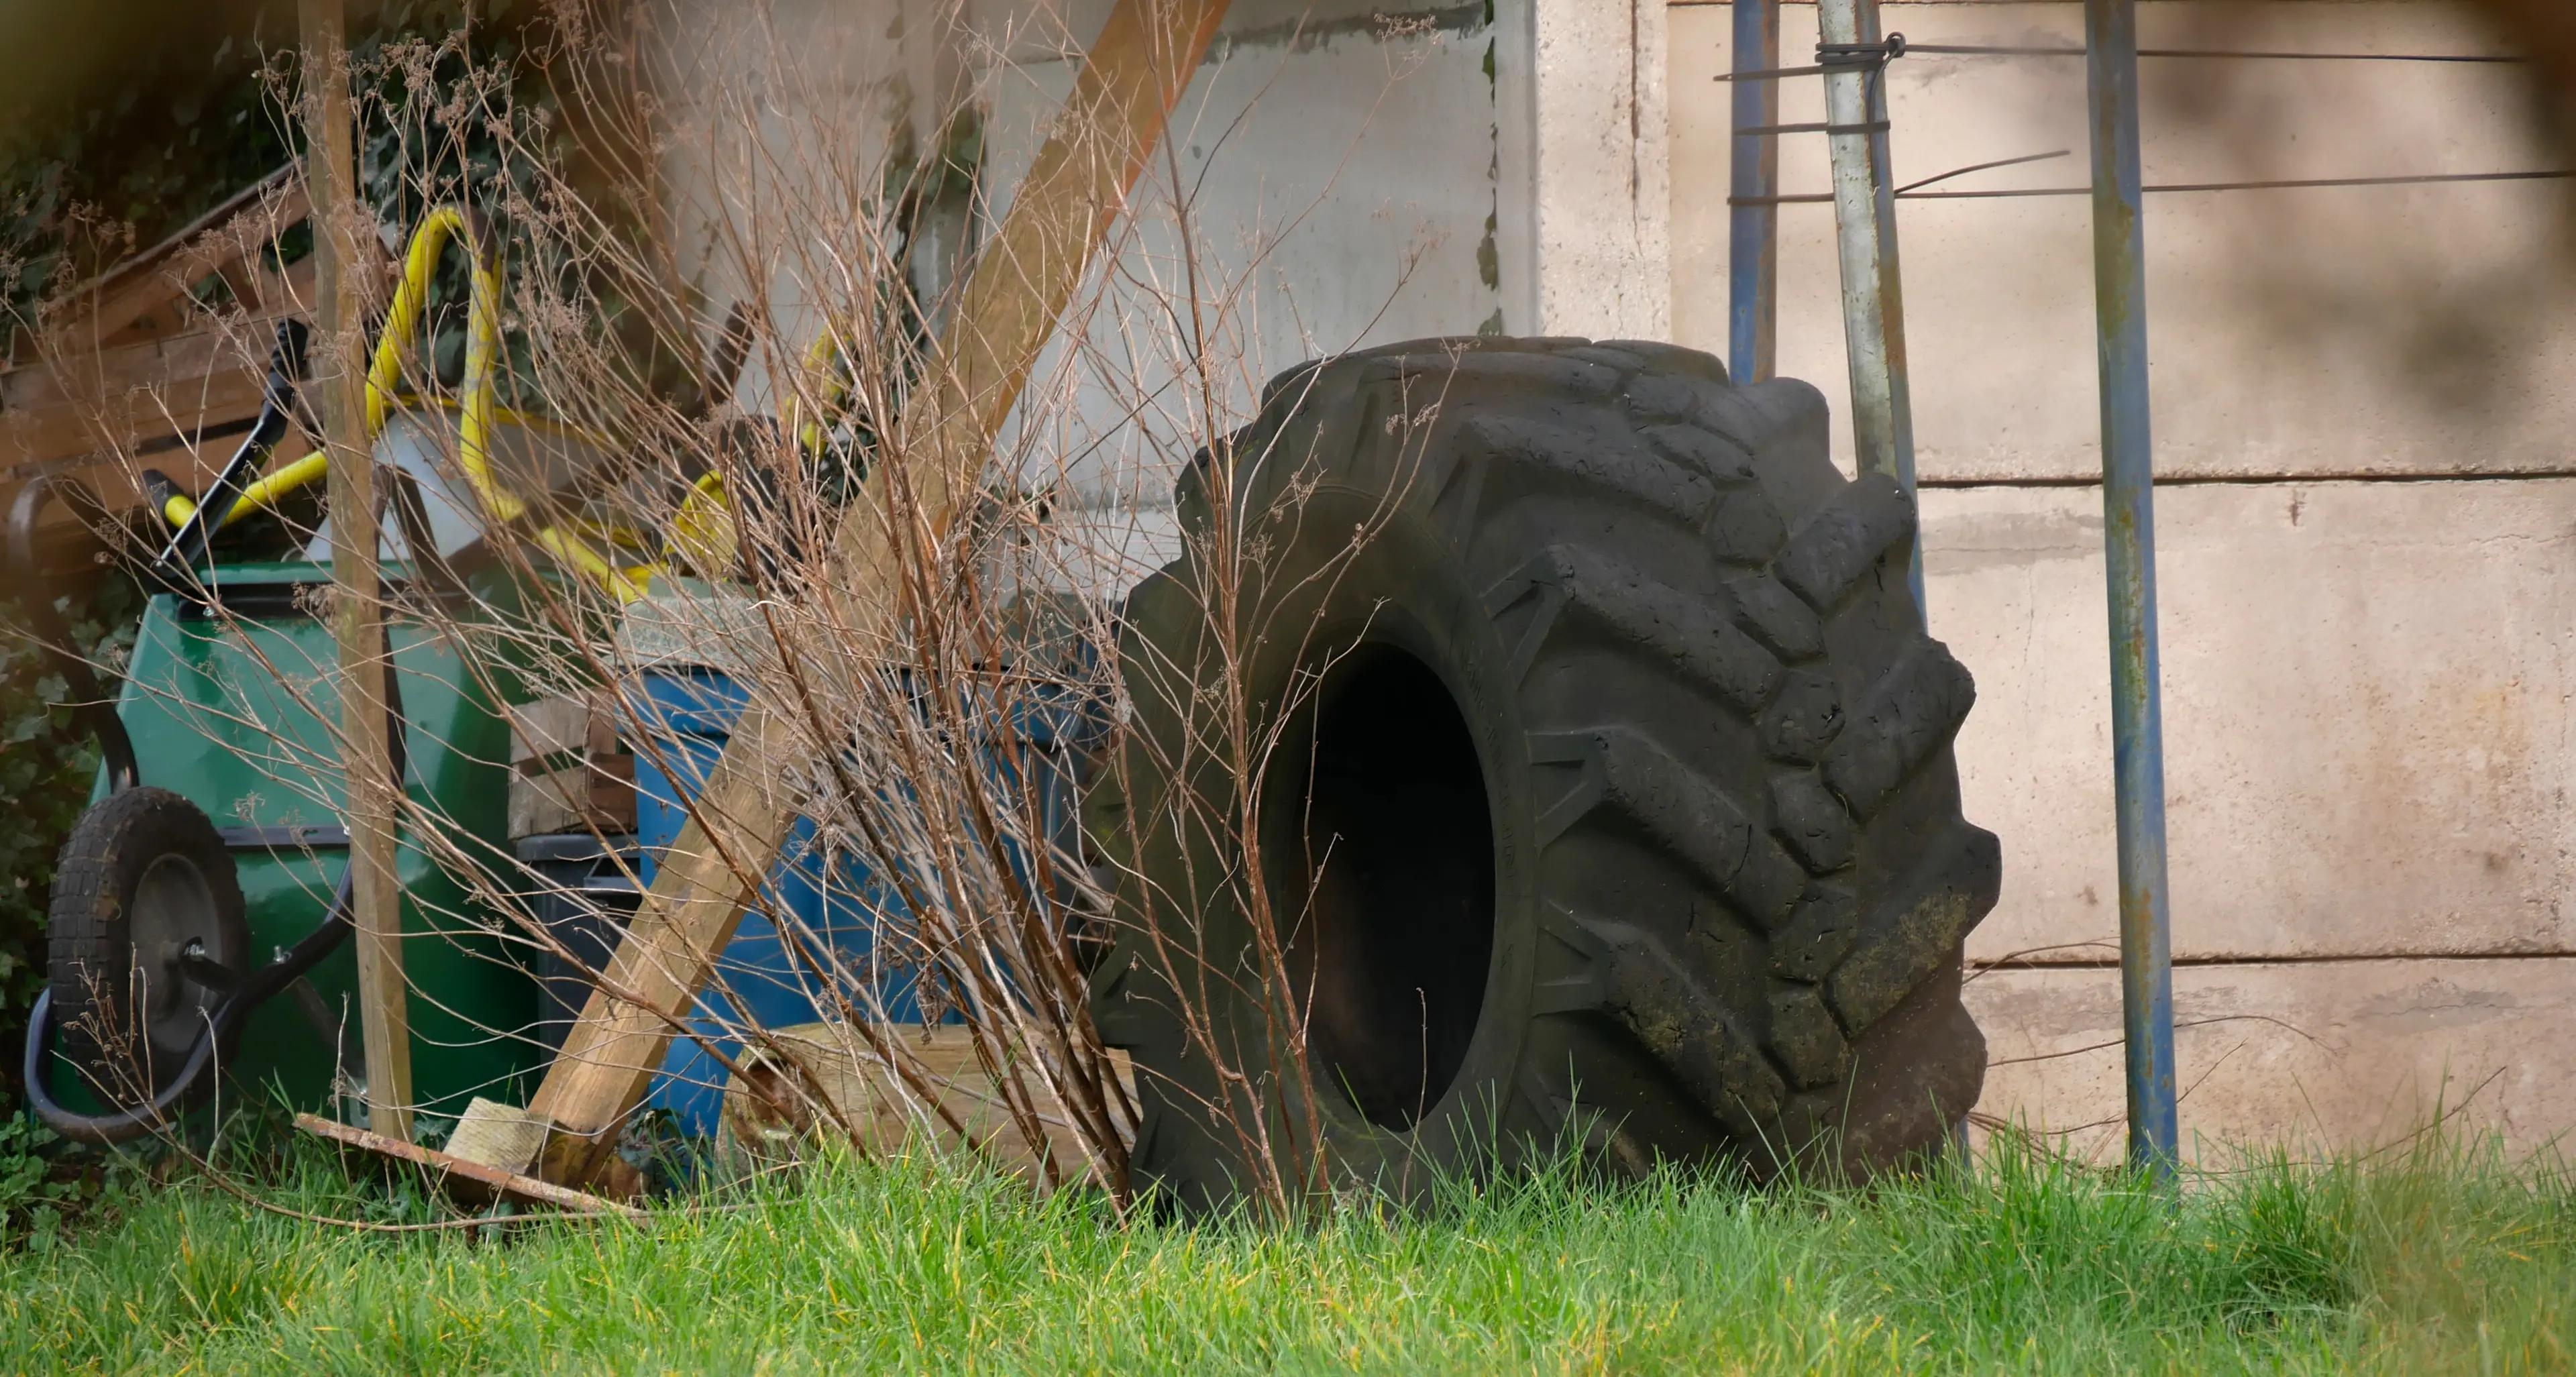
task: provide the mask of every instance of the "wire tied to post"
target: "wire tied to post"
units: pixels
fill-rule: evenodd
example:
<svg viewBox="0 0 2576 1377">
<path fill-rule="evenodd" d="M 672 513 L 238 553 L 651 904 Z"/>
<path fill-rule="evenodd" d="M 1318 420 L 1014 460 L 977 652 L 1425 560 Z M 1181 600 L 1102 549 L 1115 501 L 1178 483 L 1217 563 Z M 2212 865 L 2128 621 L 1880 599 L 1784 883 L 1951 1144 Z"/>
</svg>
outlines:
<svg viewBox="0 0 2576 1377">
<path fill-rule="evenodd" d="M 1880 74 L 1889 62 L 1910 51 L 1903 33 L 1891 33 L 1883 42 L 1846 44 L 1820 43 L 1816 47 L 1817 66 L 1779 68 L 1716 74 L 1712 79 L 1720 82 L 1778 80 L 1793 77 L 1813 76 L 1858 68 Z"/>
<path fill-rule="evenodd" d="M 1818 68 L 1825 71 L 1838 71 L 1859 68 L 1880 71 L 1891 61 L 1905 55 L 1908 50 L 1907 40 L 1901 32 L 1889 34 L 1882 43 L 1819 43 L 1815 49 Z"/>
</svg>

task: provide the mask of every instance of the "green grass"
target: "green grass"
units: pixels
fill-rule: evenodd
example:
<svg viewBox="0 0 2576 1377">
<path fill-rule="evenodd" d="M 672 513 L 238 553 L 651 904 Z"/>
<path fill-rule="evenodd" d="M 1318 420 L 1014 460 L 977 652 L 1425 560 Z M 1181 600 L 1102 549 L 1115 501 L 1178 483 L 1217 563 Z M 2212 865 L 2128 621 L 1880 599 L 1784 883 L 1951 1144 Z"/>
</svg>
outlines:
<svg viewBox="0 0 2576 1377">
<path fill-rule="evenodd" d="M 2124 1177 L 2014 1151 L 1864 1194 L 1776 1188 L 1757 1192 L 1674 1176 L 1631 1187 L 1591 1184 L 1572 1174 L 1457 1196 L 1426 1219 L 1359 1207 L 1305 1230 L 1226 1224 L 1121 1226 L 1092 1198 L 1034 1202 L 1013 1183 L 932 1160 L 822 1168 L 716 1211 L 666 1212 L 647 1226 L 536 1224 L 503 1238 L 362 1235 L 253 1211 L 200 1181 L 133 1190 L 73 1233 L 0 1255 L 0 1365 L 33 1371 L 416 1372 L 1293 1371 L 2547 1371 L 2567 1368 L 2576 1325 L 2576 1220 L 2564 1177 L 2439 1145 L 2388 1158 L 2306 1168 L 2275 1160 L 2190 1180 L 2177 1198 L 2135 1189 Z M 273 1172 L 264 1197 L 308 1211 L 389 1216 L 427 1208 L 309 1151 Z"/>
</svg>

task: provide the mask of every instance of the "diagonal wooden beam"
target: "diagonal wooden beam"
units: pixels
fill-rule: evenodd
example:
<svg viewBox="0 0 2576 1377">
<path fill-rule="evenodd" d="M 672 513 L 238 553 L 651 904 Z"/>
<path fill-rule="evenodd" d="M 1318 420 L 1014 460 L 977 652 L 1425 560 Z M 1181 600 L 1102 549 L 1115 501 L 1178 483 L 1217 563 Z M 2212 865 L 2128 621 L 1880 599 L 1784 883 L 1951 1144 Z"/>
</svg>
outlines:
<svg viewBox="0 0 2576 1377">
<path fill-rule="evenodd" d="M 929 375 L 936 382 L 907 409 L 895 448 L 910 500 L 895 505 L 886 487 L 897 464 L 879 464 L 843 520 L 834 549 L 844 625 L 863 637 L 891 631 L 900 615 L 891 512 L 930 540 L 944 535 L 1033 365 L 1075 293 L 1208 47 L 1229 0 L 1120 0 L 1086 55 L 1072 91 L 993 241 L 979 257 Z M 791 801 L 776 788 L 793 733 L 755 706 L 746 711 L 698 797 L 698 810 L 658 865 L 655 883 L 529 1108 L 554 1127 L 538 1167 L 543 1179 L 570 1186 L 588 1182 L 644 1093 L 670 1042 L 670 1019 L 684 1013 L 738 922 L 754 881 L 765 872 L 792 824 Z M 610 988 L 636 997 L 634 1004 L 609 997 Z"/>
</svg>

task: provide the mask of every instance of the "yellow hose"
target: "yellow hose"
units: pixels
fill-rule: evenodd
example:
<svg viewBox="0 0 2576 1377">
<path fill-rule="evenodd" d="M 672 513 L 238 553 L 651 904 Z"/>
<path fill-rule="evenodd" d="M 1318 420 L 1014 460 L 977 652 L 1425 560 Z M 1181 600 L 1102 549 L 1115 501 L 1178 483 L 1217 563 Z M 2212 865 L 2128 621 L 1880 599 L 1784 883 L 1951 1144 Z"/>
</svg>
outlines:
<svg viewBox="0 0 2576 1377">
<path fill-rule="evenodd" d="M 318 449 L 271 472 L 245 487 L 223 519 L 222 525 L 227 526 L 246 515 L 270 506 L 287 494 L 323 477 L 327 471 L 327 455 Z M 196 513 L 199 503 L 183 494 L 172 494 L 163 503 L 163 514 L 173 529 L 182 526 Z"/>
<path fill-rule="evenodd" d="M 435 270 L 450 241 L 462 237 L 472 266 L 465 367 L 459 423 L 460 465 L 479 503 L 492 519 L 507 522 L 527 512 L 524 500 L 500 487 L 491 473 L 491 443 L 497 422 L 528 424 L 532 419 L 497 406 L 501 280 L 499 266 L 463 208 L 446 204 L 431 211 L 414 232 L 407 249 L 402 279 L 388 311 L 367 377 L 364 426 L 370 444 L 380 437 L 394 409 L 408 400 L 401 391 L 404 355 L 422 323 Z M 721 566 L 732 558 L 737 537 L 722 475 L 712 471 L 695 481 L 674 516 L 671 544 L 702 569 Z M 659 565 L 618 566 L 571 530 L 551 525 L 533 536 L 540 549 L 594 580 L 624 604 L 645 595 Z M 327 456 L 318 450 L 264 476 L 244 489 L 225 519 L 227 524 L 327 475 Z M 828 328 L 816 336 L 803 358 L 803 378 L 811 381 L 827 410 L 848 390 L 834 370 L 839 350 Z M 782 401 L 781 421 L 804 454 L 824 442 L 822 422 L 799 418 L 799 388 L 790 388 Z M 163 503 L 163 516 L 174 527 L 185 524 L 199 504 L 174 494 Z"/>
<path fill-rule="evenodd" d="M 838 347 L 834 334 L 827 325 L 811 342 L 803 360 L 800 381 L 810 381 L 820 393 L 823 406 L 827 408 L 840 400 L 845 390 L 832 366 L 837 361 Z M 820 448 L 823 438 L 820 419 L 798 423 L 798 400 L 802 387 L 789 389 L 782 400 L 781 422 L 785 431 L 797 439 L 800 454 Z"/>
<path fill-rule="evenodd" d="M 490 442 L 497 419 L 523 420 L 498 408 L 495 388 L 499 348 L 499 299 L 501 287 L 498 265 L 478 241 L 470 219 L 461 208 L 449 204 L 433 210 L 414 233 L 407 250 L 404 273 L 381 332 L 367 381 L 365 425 L 369 443 L 380 437 L 400 396 L 403 356 L 423 318 L 435 270 L 450 240 L 462 234 L 472 260 L 466 367 L 459 428 L 461 463 L 476 497 L 495 519 L 507 521 L 525 512 L 525 502 L 495 485 L 490 472 Z M 323 454 L 317 452 L 280 469 L 245 489 L 226 522 L 260 508 L 328 473 Z M 175 495 L 163 503 L 164 517 L 176 527 L 197 509 L 194 500 Z"/>
<path fill-rule="evenodd" d="M 709 471 L 693 483 L 674 513 L 668 544 L 702 572 L 710 574 L 730 566 L 737 549 L 737 537 L 724 480 L 719 472 Z"/>
<path fill-rule="evenodd" d="M 651 577 L 656 570 L 651 566 L 621 568 L 613 564 L 584 542 L 560 526 L 548 526 L 534 533 L 534 543 L 558 560 L 594 580 L 622 604 L 631 603 L 649 591 Z"/>
<path fill-rule="evenodd" d="M 244 489 L 223 524 L 227 526 L 246 515 L 273 505 L 285 496 L 327 476 L 326 455 L 318 450 L 273 471 Z M 566 426 L 538 414 L 507 407 L 495 407 L 492 414 L 499 426 L 521 427 L 606 448 L 613 443 L 596 433 Z M 183 525 L 196 511 L 200 503 L 188 496 L 174 493 L 163 502 L 162 512 L 173 530 Z M 452 411 L 461 409 L 458 402 L 443 397 L 425 398 L 410 394 L 399 399 L 405 406 L 426 405 Z"/>
<path fill-rule="evenodd" d="M 413 233 L 405 258 L 404 273 L 386 317 L 367 378 L 364 422 L 370 444 L 381 436 L 396 406 L 406 400 L 401 389 L 405 353 L 422 322 L 436 268 L 450 241 L 462 237 L 471 263 L 466 363 L 459 420 L 460 466 L 484 512 L 499 522 L 516 519 L 528 510 L 524 501 L 495 483 L 489 457 L 496 420 L 529 421 L 496 405 L 501 281 L 497 261 L 480 240 L 472 220 L 460 207 L 449 205 L 435 208 Z M 622 602 L 631 602 L 649 589 L 650 567 L 619 568 L 563 527 L 550 526 L 534 534 L 536 543 L 559 561 L 593 579 Z M 327 456 L 318 450 L 261 478 L 245 489 L 225 518 L 227 524 L 327 475 Z M 195 513 L 197 502 L 175 494 L 163 503 L 164 518 L 177 527 Z"/>
<path fill-rule="evenodd" d="M 460 465 L 485 513 L 498 521 L 513 521 L 526 512 L 525 502 L 496 485 L 490 472 L 489 445 L 495 421 L 501 282 L 497 259 L 479 239 L 470 218 L 458 206 L 446 205 L 432 210 L 412 235 L 403 276 L 387 315 L 366 383 L 366 435 L 371 444 L 381 434 L 397 396 L 405 352 L 421 323 L 434 271 L 451 237 L 463 236 L 471 265 L 466 356 L 459 430 Z"/>
<path fill-rule="evenodd" d="M 674 514 L 670 544 L 703 572 L 728 566 L 737 553 L 737 534 L 726 485 L 720 472 L 710 471 L 696 480 Z M 841 353 L 835 334 L 828 326 L 812 340 L 802 360 L 801 381 L 818 393 L 822 408 L 834 407 L 849 391 L 836 367 Z M 784 431 L 796 438 L 799 455 L 819 451 L 825 440 L 821 418 L 801 420 L 799 400 L 805 387 L 789 387 L 780 398 L 780 420 Z"/>
</svg>

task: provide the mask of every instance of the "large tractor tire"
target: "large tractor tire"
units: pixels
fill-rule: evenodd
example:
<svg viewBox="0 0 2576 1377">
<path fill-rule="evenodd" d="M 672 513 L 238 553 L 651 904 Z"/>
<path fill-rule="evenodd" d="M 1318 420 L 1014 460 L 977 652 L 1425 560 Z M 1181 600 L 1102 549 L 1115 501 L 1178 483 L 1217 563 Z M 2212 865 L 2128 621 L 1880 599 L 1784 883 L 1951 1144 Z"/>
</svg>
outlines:
<svg viewBox="0 0 2576 1377">
<path fill-rule="evenodd" d="M 1406 1188 L 1571 1147 L 1629 1173 L 1669 1160 L 1851 1179 L 1938 1152 L 1980 1093 L 1985 1043 L 1960 1001 L 1962 941 L 1998 894 L 1997 839 L 1963 820 L 1951 741 L 1974 697 L 1971 676 L 1926 632 L 1905 580 L 1915 513 L 1890 479 L 1843 480 L 1830 462 L 1824 399 L 1798 381 L 1733 388 L 1709 355 L 1650 343 L 1487 339 L 1414 341 L 1310 365 L 1272 381 L 1257 420 L 1231 438 L 1231 495 L 1208 491 L 1222 465 L 1201 456 L 1177 491 L 1193 551 L 1135 590 L 1122 645 L 1132 729 L 1091 800 L 1091 829 L 1118 876 L 1112 945 L 1094 974 L 1094 1016 L 1106 1042 L 1133 1052 L 1143 1104 L 1134 1175 L 1186 1209 L 1220 1203 L 1318 1129 L 1334 1172 Z M 1232 501 L 1244 555 L 1234 610 L 1240 691 L 1229 690 L 1215 623 L 1223 581 L 1202 545 L 1219 498 Z M 1227 834 L 1241 741 L 1264 757 L 1255 823 Z M 1316 1105 L 1307 1110 L 1283 1050 L 1303 1029 Z M 1257 910 L 1267 903 L 1281 956 L 1264 964 Z"/>
</svg>

